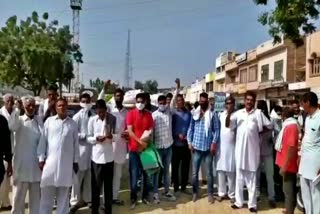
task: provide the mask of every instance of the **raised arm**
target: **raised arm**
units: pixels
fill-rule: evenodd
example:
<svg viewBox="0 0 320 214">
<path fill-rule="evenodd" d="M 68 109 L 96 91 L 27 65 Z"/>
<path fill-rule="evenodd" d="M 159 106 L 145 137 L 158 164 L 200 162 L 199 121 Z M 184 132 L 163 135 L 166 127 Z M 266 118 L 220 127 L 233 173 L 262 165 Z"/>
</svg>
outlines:
<svg viewBox="0 0 320 214">
<path fill-rule="evenodd" d="M 173 95 L 173 97 L 170 104 L 170 109 L 175 109 L 176 105 L 176 100 L 178 95 L 180 91 L 180 79 L 177 78 L 175 81 L 176 85 L 176 89 Z"/>
</svg>

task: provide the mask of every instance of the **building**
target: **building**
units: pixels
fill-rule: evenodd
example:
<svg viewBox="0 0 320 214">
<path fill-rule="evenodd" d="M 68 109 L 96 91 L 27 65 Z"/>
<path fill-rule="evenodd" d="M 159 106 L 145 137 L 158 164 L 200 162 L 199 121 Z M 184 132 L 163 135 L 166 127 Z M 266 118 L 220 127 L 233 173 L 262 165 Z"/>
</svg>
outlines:
<svg viewBox="0 0 320 214">
<path fill-rule="evenodd" d="M 210 72 L 206 74 L 205 77 L 205 83 L 206 85 L 205 90 L 207 94 L 208 92 L 209 97 L 213 97 L 214 96 L 213 92 L 214 94 L 214 86 L 215 76 L 215 72 Z"/>
<path fill-rule="evenodd" d="M 226 73 L 225 68 L 226 70 L 226 64 L 228 64 L 230 62 L 234 61 L 236 54 L 235 52 L 229 51 L 228 52 L 222 53 L 216 58 L 215 62 L 216 74 L 215 72 L 214 91 L 217 92 L 224 92 L 225 90 L 225 81 Z"/>
<path fill-rule="evenodd" d="M 206 83 L 205 78 L 200 79 L 202 80 L 196 80 L 193 84 L 192 82 L 191 86 L 187 88 L 186 93 L 185 99 L 187 102 L 194 103 L 197 101 L 199 101 L 200 94 L 206 90 Z"/>
<path fill-rule="evenodd" d="M 306 80 L 303 86 L 303 84 L 302 83 L 302 87 L 310 88 L 311 91 L 315 92 L 318 96 L 319 99 L 320 97 L 320 31 L 319 31 L 307 36 L 306 41 Z"/>
</svg>

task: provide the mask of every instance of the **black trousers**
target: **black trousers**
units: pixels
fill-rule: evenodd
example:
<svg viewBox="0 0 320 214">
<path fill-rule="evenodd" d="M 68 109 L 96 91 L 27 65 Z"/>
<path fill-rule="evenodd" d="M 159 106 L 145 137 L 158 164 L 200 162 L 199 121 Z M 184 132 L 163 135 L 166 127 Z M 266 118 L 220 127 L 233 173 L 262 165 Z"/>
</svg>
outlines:
<svg viewBox="0 0 320 214">
<path fill-rule="evenodd" d="M 99 214 L 100 202 L 100 196 L 102 185 L 104 188 L 104 196 L 105 214 L 112 214 L 112 210 L 113 188 L 113 180 L 114 162 L 112 162 L 104 164 L 98 164 L 92 161 L 91 164 L 91 171 L 92 179 L 91 177 L 92 197 L 92 214 Z"/>
<path fill-rule="evenodd" d="M 185 190 L 188 183 L 189 173 L 189 168 L 191 157 L 191 153 L 188 147 L 186 146 L 181 147 L 173 146 L 172 161 L 172 181 L 174 186 L 174 190 L 175 192 L 179 190 L 181 184 L 181 190 Z"/>
</svg>

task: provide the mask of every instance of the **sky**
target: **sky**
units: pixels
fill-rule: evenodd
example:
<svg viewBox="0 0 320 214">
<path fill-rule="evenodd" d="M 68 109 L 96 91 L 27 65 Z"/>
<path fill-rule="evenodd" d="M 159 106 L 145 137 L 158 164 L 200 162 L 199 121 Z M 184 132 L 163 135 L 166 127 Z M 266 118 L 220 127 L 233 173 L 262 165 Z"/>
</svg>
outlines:
<svg viewBox="0 0 320 214">
<path fill-rule="evenodd" d="M 257 20 L 259 14 L 270 9 L 272 5 L 266 7 L 256 6 L 252 0 L 102 0 L 84 0 L 80 18 L 80 44 L 84 62 L 80 67 L 84 83 L 88 85 L 89 80 L 98 78 L 122 83 L 125 75 L 125 57 L 127 46 L 127 30 L 131 29 L 131 54 L 133 70 L 133 80 L 145 81 L 151 79 L 157 80 L 160 88 L 173 86 L 175 78 L 180 78 L 184 86 L 190 84 L 207 73 L 214 70 L 215 59 L 221 52 L 234 51 L 241 53 L 249 49 L 255 48 L 259 44 L 270 39 L 267 27 L 261 25 Z M 24 19 L 34 11 L 39 13 L 48 12 L 51 20 L 57 19 L 61 25 L 68 25 L 72 28 L 72 13 L 68 0 L 0 0 L 0 26 L 4 26 L 6 19 L 13 15 L 17 15 L 19 19 Z"/>
</svg>

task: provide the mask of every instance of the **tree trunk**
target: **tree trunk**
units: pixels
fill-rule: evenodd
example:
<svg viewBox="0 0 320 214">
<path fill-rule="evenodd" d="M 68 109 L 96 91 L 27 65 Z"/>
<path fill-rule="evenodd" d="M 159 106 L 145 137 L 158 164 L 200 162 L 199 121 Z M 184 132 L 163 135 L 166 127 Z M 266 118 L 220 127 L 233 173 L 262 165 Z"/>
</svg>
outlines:
<svg viewBox="0 0 320 214">
<path fill-rule="evenodd" d="M 62 81 L 59 81 L 59 96 L 62 97 Z"/>
</svg>

